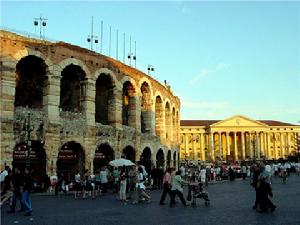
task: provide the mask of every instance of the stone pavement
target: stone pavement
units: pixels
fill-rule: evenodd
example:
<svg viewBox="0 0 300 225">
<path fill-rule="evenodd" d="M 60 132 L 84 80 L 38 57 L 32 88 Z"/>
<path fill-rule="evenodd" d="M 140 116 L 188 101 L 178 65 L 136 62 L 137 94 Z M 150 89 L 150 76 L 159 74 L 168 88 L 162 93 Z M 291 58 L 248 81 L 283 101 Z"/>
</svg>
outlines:
<svg viewBox="0 0 300 225">
<path fill-rule="evenodd" d="M 95 200 L 90 199 L 82 200 L 75 200 L 70 196 L 33 196 L 33 216 L 29 218 L 20 213 L 12 214 L 7 214 L 8 207 L 4 206 L 1 210 L 1 225 L 8 225 L 12 224 L 37 225 L 128 225 L 190 225 L 197 224 L 206 225 L 210 224 L 223 225 L 295 225 L 300 224 L 300 176 L 292 175 L 288 180 L 286 184 L 282 184 L 279 178 L 273 179 L 273 190 L 274 196 L 273 201 L 277 206 L 276 212 L 265 214 L 259 213 L 251 208 L 254 202 L 255 194 L 253 189 L 249 184 L 249 180 L 245 181 L 239 180 L 232 182 L 224 182 L 210 185 L 207 189 L 210 195 L 211 203 L 209 207 L 204 206 L 204 202 L 200 199 L 196 208 L 188 207 L 183 207 L 179 202 L 175 208 L 169 208 L 167 204 L 163 206 L 158 205 L 161 191 L 152 191 L 152 202 L 135 205 L 130 204 L 124 205 L 117 201 L 114 196 L 110 194 L 101 197 Z M 169 200 L 168 196 L 166 204 Z"/>
</svg>

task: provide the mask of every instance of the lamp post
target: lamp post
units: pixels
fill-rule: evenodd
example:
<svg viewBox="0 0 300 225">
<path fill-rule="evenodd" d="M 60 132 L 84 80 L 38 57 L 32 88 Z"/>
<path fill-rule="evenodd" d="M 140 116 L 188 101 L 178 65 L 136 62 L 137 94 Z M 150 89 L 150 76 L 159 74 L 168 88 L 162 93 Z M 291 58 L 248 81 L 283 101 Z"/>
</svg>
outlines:
<svg viewBox="0 0 300 225">
<path fill-rule="evenodd" d="M 148 69 L 148 75 L 151 75 L 151 71 L 155 71 L 155 69 L 152 65 L 148 65 L 147 71 Z"/>
<path fill-rule="evenodd" d="M 34 25 L 35 27 L 39 26 L 40 30 L 40 39 L 42 39 L 42 26 L 44 28 L 43 31 L 44 35 L 43 36 L 45 36 L 45 28 L 47 24 L 46 23 L 47 19 L 42 17 L 42 16 L 41 14 L 39 18 L 34 18 Z"/>
<path fill-rule="evenodd" d="M 97 44 L 98 42 L 98 36 L 95 36 L 93 33 L 93 18 L 92 16 L 91 29 L 91 33 L 92 34 L 88 35 L 87 40 L 87 42 L 91 43 L 91 50 L 93 50 L 93 43 Z"/>
</svg>

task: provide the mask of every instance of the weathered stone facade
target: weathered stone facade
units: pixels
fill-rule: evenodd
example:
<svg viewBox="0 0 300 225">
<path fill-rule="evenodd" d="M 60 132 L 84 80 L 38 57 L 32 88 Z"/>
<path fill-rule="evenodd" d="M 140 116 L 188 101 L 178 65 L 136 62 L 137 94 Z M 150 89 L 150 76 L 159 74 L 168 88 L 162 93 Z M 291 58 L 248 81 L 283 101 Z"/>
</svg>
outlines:
<svg viewBox="0 0 300 225">
<path fill-rule="evenodd" d="M 19 143 L 27 143 L 28 139 L 39 142 L 45 151 L 46 157 L 46 168 L 47 174 L 55 174 L 59 152 L 66 143 L 73 142 L 80 144 L 84 154 L 84 169 L 93 170 L 93 163 L 96 149 L 103 144 L 107 145 L 113 150 L 114 158 L 120 158 L 126 148 L 132 150 L 135 156 L 133 160 L 139 161 L 144 149 L 151 149 L 151 163 L 156 166 L 158 150 L 163 150 L 165 166 L 178 164 L 179 148 L 179 125 L 180 103 L 179 98 L 173 95 L 170 89 L 142 72 L 113 59 L 82 48 L 61 42 L 55 43 L 27 38 L 5 31 L 0 31 L 1 39 L 1 104 L 0 108 L 1 116 L 1 166 L 13 164 L 13 151 Z M 35 76 L 43 81 L 38 84 L 31 78 Z M 26 82 L 33 86 L 25 87 Z M 108 82 L 109 86 L 105 85 L 101 82 Z M 43 96 L 37 96 L 40 91 Z M 100 115 L 101 119 L 95 117 Z"/>
</svg>

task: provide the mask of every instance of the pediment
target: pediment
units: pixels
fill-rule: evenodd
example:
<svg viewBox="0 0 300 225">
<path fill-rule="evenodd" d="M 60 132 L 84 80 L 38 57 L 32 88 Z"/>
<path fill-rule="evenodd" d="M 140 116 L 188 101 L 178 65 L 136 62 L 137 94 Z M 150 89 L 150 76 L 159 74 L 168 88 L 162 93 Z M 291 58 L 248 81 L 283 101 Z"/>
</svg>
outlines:
<svg viewBox="0 0 300 225">
<path fill-rule="evenodd" d="M 243 116 L 241 116 L 237 115 L 239 116 L 234 116 L 224 120 L 222 120 L 216 123 L 211 125 L 211 127 L 264 127 L 267 125 L 258 121 L 247 118 Z"/>
</svg>

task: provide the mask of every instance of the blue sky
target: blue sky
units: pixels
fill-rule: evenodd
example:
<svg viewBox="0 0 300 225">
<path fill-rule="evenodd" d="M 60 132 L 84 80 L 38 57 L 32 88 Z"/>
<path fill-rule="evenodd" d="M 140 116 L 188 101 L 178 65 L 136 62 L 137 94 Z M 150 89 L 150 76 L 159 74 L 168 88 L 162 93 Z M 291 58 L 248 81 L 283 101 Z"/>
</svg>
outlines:
<svg viewBox="0 0 300 225">
<path fill-rule="evenodd" d="M 195 1 L 187 2 L 183 1 L 113 2 L 94 1 L 86 2 L 80 1 L 54 2 L 36 1 L 31 2 L 1 1 L 1 25 L 18 30 L 34 33 L 33 19 L 41 14 L 48 19 L 45 32 L 47 37 L 88 48 L 87 37 L 91 29 L 91 16 L 94 16 L 94 25 L 95 35 L 100 36 L 100 20 L 104 22 L 103 53 L 108 54 L 109 25 L 112 27 L 112 57 L 116 57 L 116 29 L 119 29 L 119 60 L 123 60 L 123 33 L 126 32 L 126 55 L 129 51 L 129 34 L 137 43 L 137 68 L 146 72 L 148 64 L 154 65 L 155 71 L 151 75 L 161 82 L 167 80 L 176 95 L 180 97 L 182 103 L 181 114 L 181 119 L 223 119 L 238 114 L 255 119 L 274 119 L 297 124 L 300 120 L 300 2 L 263 2 L 255 1 L 251 2 L 239 1 L 228 2 L 224 1 L 212 2 Z"/>
</svg>

